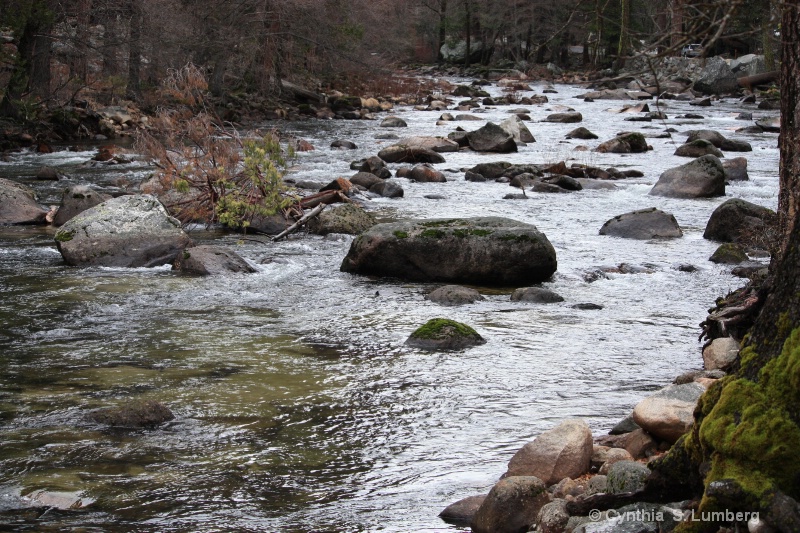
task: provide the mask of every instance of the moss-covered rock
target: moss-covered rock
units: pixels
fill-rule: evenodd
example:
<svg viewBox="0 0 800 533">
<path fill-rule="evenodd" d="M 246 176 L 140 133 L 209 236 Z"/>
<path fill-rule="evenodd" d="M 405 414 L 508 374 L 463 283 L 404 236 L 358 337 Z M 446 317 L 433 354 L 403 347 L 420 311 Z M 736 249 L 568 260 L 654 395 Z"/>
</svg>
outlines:
<svg viewBox="0 0 800 533">
<path fill-rule="evenodd" d="M 88 418 L 93 421 L 115 427 L 132 428 L 152 428 L 174 419 L 174 415 L 164 404 L 151 400 L 134 400 L 119 406 L 101 409 L 88 414 Z"/>
<path fill-rule="evenodd" d="M 326 210 L 317 217 L 308 222 L 310 231 L 316 234 L 324 235 L 332 233 L 338 233 L 355 235 L 359 234 L 373 226 L 376 222 L 374 216 L 355 204 L 344 204 L 334 209 Z"/>
<path fill-rule="evenodd" d="M 486 342 L 475 330 L 466 324 L 443 318 L 436 318 L 431 320 L 413 332 L 407 340 L 405 345 L 426 350 L 455 350 L 480 345 Z"/>
<path fill-rule="evenodd" d="M 718 247 L 709 259 L 712 262 L 719 264 L 739 264 L 748 260 L 748 256 L 739 245 L 732 243 L 724 243 Z"/>
</svg>

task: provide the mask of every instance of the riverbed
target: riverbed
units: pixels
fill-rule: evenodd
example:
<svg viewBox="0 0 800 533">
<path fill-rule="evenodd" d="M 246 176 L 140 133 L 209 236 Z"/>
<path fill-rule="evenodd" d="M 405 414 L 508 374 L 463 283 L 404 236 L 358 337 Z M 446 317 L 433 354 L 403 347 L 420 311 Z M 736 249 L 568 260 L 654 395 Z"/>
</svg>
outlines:
<svg viewBox="0 0 800 533">
<path fill-rule="evenodd" d="M 751 123 L 734 118 L 744 109 L 758 118 L 777 114 L 729 99 L 701 109 L 676 101 L 662 102 L 667 121 L 625 122 L 632 114 L 610 112 L 628 102 L 579 100 L 584 88 L 561 85 L 544 106 L 495 106 L 473 113 L 495 123 L 521 107 L 531 110 L 527 125 L 537 140 L 513 154 L 448 153 L 436 168 L 446 173 L 448 183 L 413 183 L 401 178 L 403 199 L 371 199 L 368 205 L 380 220 L 498 215 L 532 223 L 547 235 L 558 253 L 558 271 L 546 286 L 562 295 L 566 302 L 546 305 L 510 301 L 511 288 L 479 288 L 487 300 L 463 307 L 443 307 L 423 299 L 437 285 L 348 275 L 338 270 L 353 237 L 299 235 L 275 244 L 191 227 L 193 239 L 226 243 L 258 268 L 258 273 L 202 278 L 177 275 L 167 267 L 148 269 L 66 267 L 54 245 L 52 228 L 0 226 L 0 494 L 26 494 L 34 490 L 81 492 L 97 501 L 80 512 L 5 511 L 0 524 L 21 530 L 75 526 L 108 531 L 170 531 L 393 532 L 457 530 L 436 517 L 448 503 L 490 489 L 517 448 L 565 418 L 583 417 L 596 435 L 606 432 L 648 394 L 684 371 L 702 367 L 698 326 L 715 299 L 744 284 L 725 267 L 707 261 L 718 245 L 701 237 L 710 213 L 727 198 L 740 198 L 775 209 L 778 195 L 778 134 L 741 135 L 733 131 Z M 406 119 L 409 128 L 380 128 L 377 121 L 316 121 L 262 124 L 308 140 L 317 150 L 300 153 L 289 177 L 323 182 L 351 174 L 350 161 L 373 155 L 393 142 L 377 135 L 445 135 L 457 126 L 476 130 L 484 121 L 435 124 L 442 112 L 399 107 L 391 113 Z M 672 154 L 690 129 L 712 129 L 752 144 L 753 152 L 724 154 L 748 158 L 750 181 L 728 185 L 726 198 L 692 200 L 663 198 L 646 194 L 664 170 L 690 161 Z M 587 190 L 566 194 L 528 193 L 529 200 L 503 200 L 516 190 L 506 184 L 466 182 L 463 170 L 479 162 L 552 163 L 563 161 L 643 171 L 645 177 L 615 181 L 616 190 Z M 67 183 L 90 182 L 105 190 L 130 190 L 153 170 L 140 161 L 112 167 L 86 168 L 95 147 L 44 155 L 22 152 L 0 164 L 0 175 L 37 188 L 44 204 L 55 204 Z M 161 400 L 177 417 L 157 430 L 113 431 L 86 420 L 85 412 L 133 398 Z M 597 235 L 604 222 L 619 214 L 652 206 L 674 214 L 685 234 L 670 241 L 635 241 Z M 427 353 L 403 347 L 410 332 L 434 316 L 469 323 L 488 341 L 485 345 L 458 352 Z M 675 128 L 672 138 L 648 138 L 653 150 L 644 154 L 618 155 L 574 150 L 579 144 L 592 148 L 622 130 L 657 135 Z M 590 283 L 585 273 L 622 263 L 647 267 L 652 273 L 612 274 Z M 562 104 L 583 113 L 581 125 L 540 122 Z M 35 171 L 48 164 L 68 177 L 56 183 L 34 180 Z M 582 125 L 601 137 L 595 141 L 564 140 L 565 133 Z M 359 149 L 343 151 L 328 148 L 333 139 L 351 139 Z M 575 310 L 576 303 L 597 303 L 602 310 Z M 703 120 L 676 118 L 687 113 L 702 113 Z M 682 263 L 697 266 L 696 272 L 679 271 Z"/>
</svg>

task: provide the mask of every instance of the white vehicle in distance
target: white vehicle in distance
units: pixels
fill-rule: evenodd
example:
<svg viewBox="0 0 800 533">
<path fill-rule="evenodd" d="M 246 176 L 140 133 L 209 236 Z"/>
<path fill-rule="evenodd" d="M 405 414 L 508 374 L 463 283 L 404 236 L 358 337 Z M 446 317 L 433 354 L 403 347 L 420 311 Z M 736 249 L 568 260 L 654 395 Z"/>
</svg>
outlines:
<svg viewBox="0 0 800 533">
<path fill-rule="evenodd" d="M 682 48 L 681 53 L 681 57 L 699 57 L 702 53 L 702 44 L 687 44 Z"/>
</svg>

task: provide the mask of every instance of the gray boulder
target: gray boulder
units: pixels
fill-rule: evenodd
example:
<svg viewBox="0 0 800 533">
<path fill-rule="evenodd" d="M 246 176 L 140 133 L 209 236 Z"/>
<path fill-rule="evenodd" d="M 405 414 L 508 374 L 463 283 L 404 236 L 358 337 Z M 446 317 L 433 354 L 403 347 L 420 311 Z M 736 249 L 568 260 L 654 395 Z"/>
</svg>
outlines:
<svg viewBox="0 0 800 533">
<path fill-rule="evenodd" d="M 538 478 L 531 476 L 514 476 L 503 479 L 494 485 L 472 520 L 471 527 L 473 533 L 519 533 L 528 531 L 535 522 L 542 507 L 551 501 L 551 497 L 547 491 L 544 483 Z"/>
<path fill-rule="evenodd" d="M 599 137 L 584 127 L 579 127 L 569 132 L 566 136 L 567 139 L 576 139 L 587 140 L 596 139 Z"/>
<path fill-rule="evenodd" d="M 171 263 L 179 253 L 190 244 L 191 240 L 181 228 L 178 220 L 169 216 L 163 206 L 155 197 L 148 195 L 132 195 L 111 199 L 87 210 L 68 221 L 56 232 L 55 238 L 58 249 L 67 264 L 77 266 L 146 267 L 152 267 Z"/>
<path fill-rule="evenodd" d="M 434 290 L 424 297 L 425 299 L 446 306 L 456 306 L 474 303 L 475 301 L 486 300 L 477 290 L 459 285 L 445 285 Z"/>
<path fill-rule="evenodd" d="M 682 237 L 683 233 L 673 215 L 654 208 L 649 208 L 620 215 L 606 222 L 599 231 L 599 235 L 607 235 L 625 238 L 645 240 L 659 238 L 677 238 Z"/>
<path fill-rule="evenodd" d="M 460 526 L 469 526 L 475 514 L 485 500 L 487 495 L 476 495 L 467 497 L 452 504 L 445 508 L 439 515 L 441 519 L 449 523 Z"/>
<path fill-rule="evenodd" d="M 47 211 L 40 206 L 36 200 L 36 196 L 33 190 L 21 184 L 6 179 L 0 178 L 0 224 L 46 224 L 46 219 Z"/>
<path fill-rule="evenodd" d="M 534 440 L 522 447 L 510 460 L 505 476 L 535 476 L 549 485 L 556 483 L 565 478 L 576 478 L 588 472 L 593 452 L 592 434 L 586 422 L 580 419 L 566 420 L 554 428 L 541 434 Z"/>
<path fill-rule="evenodd" d="M 700 396 L 705 392 L 705 388 L 696 382 L 683 385 L 670 385 L 639 402 L 635 407 L 633 413 L 634 421 L 644 430 L 660 439 L 673 443 L 677 441 L 679 437 L 688 432 L 692 425 L 694 409 Z"/>
<path fill-rule="evenodd" d="M 529 143 L 535 142 L 535 138 L 527 127 L 517 115 L 514 115 L 500 122 L 499 126 L 510 134 L 511 134 L 516 142 Z"/>
<path fill-rule="evenodd" d="M 477 130 L 467 133 L 466 137 L 470 147 L 474 150 L 480 152 L 498 152 L 502 153 L 517 152 L 517 147 L 513 135 L 500 126 L 490 122 Z"/>
<path fill-rule="evenodd" d="M 751 145 L 745 141 L 741 141 L 729 139 L 717 132 L 712 130 L 693 130 L 688 132 L 687 143 L 691 143 L 698 140 L 706 140 L 721 150 L 725 151 L 742 152 L 747 152 L 752 151 Z"/>
<path fill-rule="evenodd" d="M 61 226 L 69 220 L 80 213 L 105 201 L 111 199 L 110 195 L 99 192 L 93 189 L 88 185 L 76 185 L 66 188 L 62 196 L 61 204 L 53 220 L 53 226 Z"/>
<path fill-rule="evenodd" d="M 600 144 L 594 151 L 601 153 L 643 153 L 648 151 L 649 147 L 644 136 L 640 133 L 634 132 L 626 132 L 620 134 L 614 138 Z"/>
<path fill-rule="evenodd" d="M 749 181 L 748 168 L 748 160 L 744 157 L 736 157 L 738 158 L 733 158 L 723 161 L 723 166 L 725 173 L 725 179 L 728 181 Z"/>
<path fill-rule="evenodd" d="M 510 162 L 496 162 L 480 163 L 469 170 L 469 172 L 482 176 L 486 180 L 490 180 L 492 181 L 497 179 L 504 175 L 508 169 L 512 166 Z"/>
<path fill-rule="evenodd" d="M 670 169 L 661 174 L 658 181 L 648 194 L 652 195 L 679 198 L 700 198 L 720 196 L 725 196 L 725 184 L 724 169 L 719 159 L 712 155 L 704 155 L 684 165 Z"/>
<path fill-rule="evenodd" d="M 716 56 L 707 59 L 705 67 L 701 73 L 700 77 L 694 82 L 694 89 L 707 94 L 719 94 L 735 92 L 739 87 L 736 76 L 726 61 L 720 57 Z"/>
<path fill-rule="evenodd" d="M 723 157 L 723 153 L 709 141 L 702 139 L 696 139 L 677 148 L 673 155 L 679 156 L 695 158 L 710 154 L 719 157 Z"/>
<path fill-rule="evenodd" d="M 232 250 L 226 247 L 213 245 L 201 245 L 188 248 L 178 254 L 173 264 L 173 269 L 189 274 L 204 275 L 218 275 L 228 273 L 250 273 L 258 271 L 248 263 L 240 256 Z"/>
<path fill-rule="evenodd" d="M 407 146 L 400 144 L 396 144 L 385 148 L 378 153 L 378 157 L 386 162 L 393 163 L 444 163 L 446 159 L 437 152 L 424 148 L 416 148 Z"/>
<path fill-rule="evenodd" d="M 372 186 L 383 181 L 382 179 L 375 175 L 371 173 L 367 172 L 359 172 L 349 178 L 350 182 L 354 184 L 368 189 Z"/>
<path fill-rule="evenodd" d="M 539 287 L 526 287 L 516 289 L 511 296 L 511 301 L 519 301 L 539 303 L 554 303 L 563 302 L 564 298 L 552 291 Z"/>
<path fill-rule="evenodd" d="M 633 461 L 619 461 L 611 465 L 607 474 L 607 492 L 611 494 L 619 494 L 632 492 L 636 492 L 644 488 L 645 480 L 650 476 L 650 469 L 643 464 Z"/>
<path fill-rule="evenodd" d="M 537 517 L 538 531 L 542 533 L 563 533 L 564 530 L 569 520 L 570 516 L 567 510 L 567 502 L 563 499 L 556 499 L 542 507 Z"/>
<path fill-rule="evenodd" d="M 703 235 L 705 239 L 721 242 L 730 242 L 744 244 L 750 246 L 768 247 L 768 235 L 774 234 L 777 229 L 777 214 L 768 208 L 739 199 L 729 199 L 716 208 L 709 219 Z"/>
<path fill-rule="evenodd" d="M 578 123 L 582 121 L 582 117 L 581 113 L 577 112 L 566 112 L 564 113 L 554 113 L 547 116 L 544 120 L 544 122 L 559 123 Z"/>
<path fill-rule="evenodd" d="M 382 121 L 380 125 L 382 127 L 407 127 L 407 123 L 399 117 L 393 116 L 389 116 Z"/>
<path fill-rule="evenodd" d="M 410 137 L 399 140 L 396 144 L 402 145 L 414 149 L 421 149 L 430 150 L 441 153 L 446 152 L 456 152 L 460 149 L 458 143 L 449 139 L 442 137 L 432 137 L 419 136 L 415 137 Z"/>
<path fill-rule="evenodd" d="M 377 156 L 371 156 L 359 164 L 355 170 L 370 173 L 382 179 L 387 179 L 391 177 L 391 173 L 385 163 L 383 159 Z"/>
<path fill-rule="evenodd" d="M 511 286 L 528 285 L 546 280 L 557 270 L 556 252 L 545 235 L 532 225 L 499 217 L 479 217 L 470 219 L 447 219 L 415 220 L 375 225 L 355 239 L 341 266 L 341 271 L 360 274 L 388 276 L 417 281 L 440 281 L 454 283 Z"/>
<path fill-rule="evenodd" d="M 332 233 L 336 233 L 356 235 L 361 233 L 376 223 L 375 217 L 357 205 L 348 203 L 333 208 L 327 209 L 317 216 L 309 221 L 308 225 L 310 232 L 320 235 L 326 235 Z"/>
<path fill-rule="evenodd" d="M 399 198 L 404 196 L 404 190 L 400 185 L 393 180 L 387 180 L 374 184 L 369 188 L 369 192 L 383 197 L 392 198 Z"/>
</svg>

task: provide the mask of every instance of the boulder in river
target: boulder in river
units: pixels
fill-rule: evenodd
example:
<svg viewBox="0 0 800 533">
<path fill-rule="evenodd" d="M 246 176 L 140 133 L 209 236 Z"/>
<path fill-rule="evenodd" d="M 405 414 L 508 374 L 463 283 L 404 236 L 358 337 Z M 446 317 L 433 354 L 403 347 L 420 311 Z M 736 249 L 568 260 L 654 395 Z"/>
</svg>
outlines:
<svg viewBox="0 0 800 533">
<path fill-rule="evenodd" d="M 341 205 L 327 209 L 317 216 L 309 221 L 308 225 L 311 232 L 320 235 L 326 235 L 332 233 L 336 233 L 356 235 L 361 233 L 376 223 L 375 217 L 359 206 L 354 204 L 345 203 Z"/>
<path fill-rule="evenodd" d="M 600 144 L 594 151 L 604 153 L 643 153 L 649 150 L 645 137 L 641 133 L 635 132 L 624 132 L 611 139 Z"/>
<path fill-rule="evenodd" d="M 375 184 L 369 188 L 369 192 L 388 198 L 400 198 L 404 196 L 404 190 L 398 183 L 393 180 L 386 180 Z"/>
<path fill-rule="evenodd" d="M 655 208 L 650 208 L 626 213 L 613 218 L 606 222 L 599 231 L 599 235 L 607 235 L 625 238 L 645 240 L 659 238 L 675 238 L 682 237 L 683 233 L 673 215 Z"/>
<path fill-rule="evenodd" d="M 421 136 L 411 137 L 400 139 L 396 144 L 402 145 L 414 149 L 423 149 L 430 150 L 441 153 L 446 152 L 457 152 L 459 149 L 459 144 L 452 140 L 443 137 Z"/>
<path fill-rule="evenodd" d="M 511 301 L 518 301 L 538 303 L 557 303 L 565 301 L 563 297 L 551 290 L 540 287 L 526 287 L 516 289 L 511 296 Z"/>
<path fill-rule="evenodd" d="M 91 412 L 88 417 L 95 422 L 115 427 L 132 428 L 153 428 L 175 418 L 169 408 L 159 402 L 151 400 L 134 400 L 117 407 L 105 408 Z"/>
<path fill-rule="evenodd" d="M 589 471 L 593 450 L 593 443 L 591 431 L 585 421 L 578 419 L 564 421 L 553 429 L 546 431 L 524 446 L 513 456 L 509 463 L 505 476 L 535 476 L 545 482 L 549 486 L 565 478 L 575 479 Z"/>
<path fill-rule="evenodd" d="M 455 306 L 474 303 L 475 301 L 486 300 L 477 290 L 459 285 L 445 285 L 434 290 L 424 297 L 425 299 L 446 306 Z"/>
<path fill-rule="evenodd" d="M 382 182 L 383 180 L 377 176 L 371 173 L 367 172 L 359 172 L 349 178 L 350 182 L 355 185 L 361 186 L 368 190 L 371 186 L 376 184 Z"/>
<path fill-rule="evenodd" d="M 725 173 L 725 179 L 728 181 L 749 181 L 748 168 L 748 160 L 744 157 L 737 157 L 735 158 L 727 159 L 723 161 L 723 166 Z"/>
<path fill-rule="evenodd" d="M 443 183 L 447 181 L 443 173 L 438 171 L 428 164 L 421 164 L 419 165 L 415 165 L 411 170 L 409 177 L 412 180 L 425 183 Z"/>
<path fill-rule="evenodd" d="M 33 190 L 26 186 L 7 179 L 0 178 L 0 224 L 42 224 L 46 223 L 46 216 L 48 212 L 39 205 L 36 200 L 36 196 Z"/>
<path fill-rule="evenodd" d="M 565 112 L 563 113 L 554 113 L 547 116 L 544 120 L 544 122 L 559 123 L 577 123 L 581 122 L 583 118 L 580 112 Z"/>
<path fill-rule="evenodd" d="M 60 226 L 78 214 L 105 201 L 111 199 L 111 196 L 94 190 L 91 186 L 83 184 L 67 187 L 62 195 L 61 204 L 54 218 L 53 223 L 54 226 Z"/>
<path fill-rule="evenodd" d="M 677 148 L 673 155 L 679 156 L 695 158 L 710 154 L 718 157 L 723 157 L 723 153 L 709 141 L 704 139 L 696 139 Z"/>
<path fill-rule="evenodd" d="M 499 125 L 490 122 L 477 130 L 467 133 L 466 137 L 470 147 L 474 150 L 480 152 L 498 152 L 502 153 L 517 152 L 517 147 L 513 135 Z"/>
<path fill-rule="evenodd" d="M 752 146 L 745 141 L 729 139 L 717 132 L 712 130 L 693 130 L 688 132 L 687 144 L 697 140 L 706 140 L 721 150 L 725 151 L 742 152 L 747 152 L 752 151 Z"/>
<path fill-rule="evenodd" d="M 513 476 L 501 480 L 494 485 L 473 518 L 471 525 L 472 533 L 518 533 L 528 531 L 535 522 L 542 507 L 551 501 L 552 497 L 547 491 L 545 485 L 541 479 L 533 476 Z"/>
<path fill-rule="evenodd" d="M 180 252 L 190 244 L 191 240 L 181 228 L 180 222 L 169 215 L 155 197 L 148 195 L 130 195 L 111 199 L 87 210 L 66 222 L 55 234 L 56 244 L 66 263 L 75 266 L 150 267 L 171 263 Z"/>
<path fill-rule="evenodd" d="M 188 248 L 178 254 L 173 264 L 173 269 L 189 274 L 206 275 L 219 275 L 227 273 L 250 273 L 258 271 L 231 249 L 226 247 L 213 245 L 201 245 Z"/>
<path fill-rule="evenodd" d="M 498 125 L 513 136 L 515 142 L 527 143 L 531 143 L 535 142 L 535 138 L 527 127 L 523 122 L 518 115 L 513 115 L 503 121 Z"/>
<path fill-rule="evenodd" d="M 469 526 L 475 514 L 485 500 L 487 495 L 475 495 L 464 498 L 446 507 L 439 515 L 441 519 L 449 523 L 460 526 Z"/>
<path fill-rule="evenodd" d="M 567 133 L 566 138 L 569 139 L 576 139 L 587 140 L 596 139 L 599 137 L 584 127 L 579 127 Z"/>
<path fill-rule="evenodd" d="M 386 162 L 393 163 L 444 163 L 446 159 L 437 152 L 424 148 L 417 148 L 400 144 L 396 144 L 385 148 L 378 153 L 378 157 Z"/>
<path fill-rule="evenodd" d="M 484 344 L 486 341 L 472 328 L 466 324 L 443 318 L 436 318 L 430 320 L 412 333 L 406 341 L 406 345 L 415 348 L 432 351 L 443 350 L 457 350 Z"/>
<path fill-rule="evenodd" d="M 768 248 L 770 244 L 769 239 L 777 230 L 777 214 L 770 209 L 741 199 L 729 199 L 716 208 L 709 219 L 703 235 L 705 239 L 723 242 L 731 242 L 764 248 Z"/>
<path fill-rule="evenodd" d="M 556 271 L 557 263 L 555 250 L 545 235 L 532 225 L 500 217 L 476 217 L 478 218 L 416 220 L 379 224 L 371 228 L 355 239 L 341 266 L 342 271 L 360 274 L 396 277 L 407 280 L 507 286 L 525 286 L 545 281 Z"/>
<path fill-rule="evenodd" d="M 356 169 L 361 172 L 368 172 L 382 179 L 387 179 L 391 177 L 391 173 L 387 167 L 383 159 L 377 156 L 373 156 L 364 160 Z"/>
<path fill-rule="evenodd" d="M 742 247 L 735 243 L 722 243 L 708 260 L 714 263 L 719 264 L 738 265 L 748 260 L 748 256 Z"/>
<path fill-rule="evenodd" d="M 684 165 L 670 169 L 664 172 L 649 193 L 651 195 L 679 198 L 705 198 L 725 195 L 725 176 L 722 164 L 716 156 L 710 155 L 704 155 Z"/>
<path fill-rule="evenodd" d="M 382 121 L 380 125 L 382 127 L 408 127 L 407 123 L 402 118 L 394 116 L 389 116 Z"/>
</svg>

